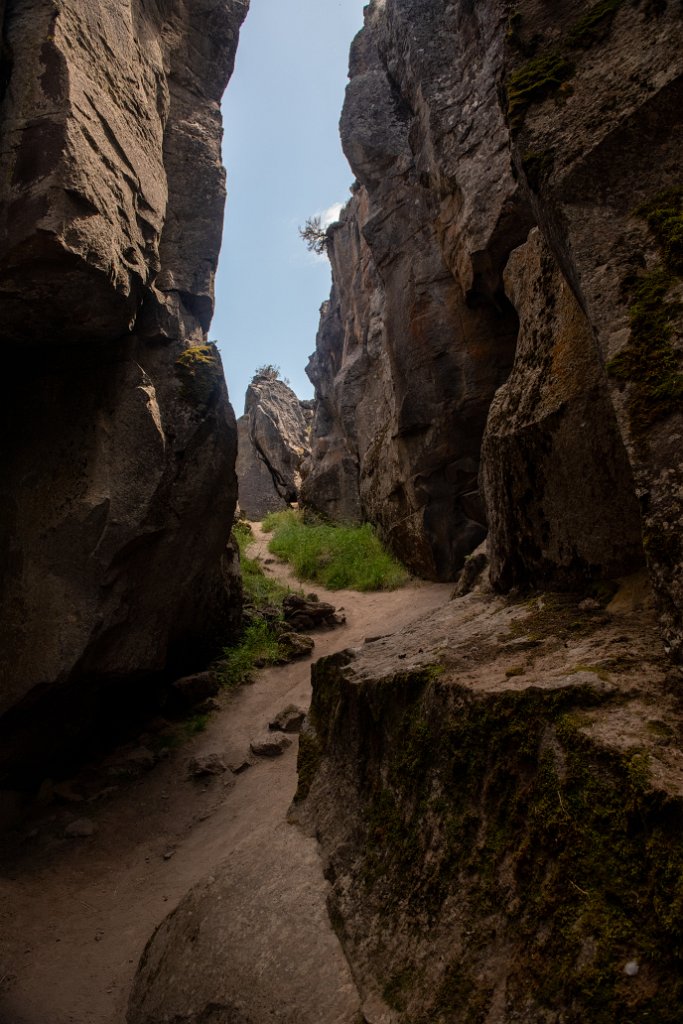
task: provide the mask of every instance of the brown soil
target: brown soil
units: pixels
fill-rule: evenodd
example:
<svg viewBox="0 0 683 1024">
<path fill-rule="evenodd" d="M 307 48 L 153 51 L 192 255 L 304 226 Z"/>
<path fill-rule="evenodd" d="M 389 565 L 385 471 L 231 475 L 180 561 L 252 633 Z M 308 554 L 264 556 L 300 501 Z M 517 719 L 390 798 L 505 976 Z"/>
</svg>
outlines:
<svg viewBox="0 0 683 1024">
<path fill-rule="evenodd" d="M 254 684 L 218 698 L 220 710 L 213 713 L 205 729 L 181 745 L 139 778 L 122 780 L 107 774 L 112 758 L 86 768 L 70 782 L 71 792 L 55 796 L 46 785 L 42 799 L 33 801 L 4 842 L 0 864 L 0 1024 L 123 1024 L 136 965 L 149 936 L 185 893 L 231 854 L 245 835 L 269 822 L 280 829 L 296 787 L 296 742 L 277 760 L 257 759 L 249 755 L 249 740 L 265 730 L 270 719 L 289 703 L 308 705 L 310 690 L 310 659 L 284 667 L 261 671 Z M 399 591 L 368 594 L 314 588 L 321 598 L 345 609 L 347 624 L 336 630 L 316 632 L 314 658 L 361 643 L 367 638 L 391 632 L 448 601 L 450 585 L 413 582 Z M 188 778 L 188 759 L 215 752 L 234 765 L 251 760 L 249 769 L 198 782 Z M 92 837 L 67 839 L 63 831 L 70 821 L 88 817 L 98 828 Z M 274 560 L 265 570 L 296 586 L 285 565 Z M 266 560 L 266 540 L 256 525 L 256 551 Z M 136 746 L 153 744 L 152 734 L 141 737 Z"/>
</svg>

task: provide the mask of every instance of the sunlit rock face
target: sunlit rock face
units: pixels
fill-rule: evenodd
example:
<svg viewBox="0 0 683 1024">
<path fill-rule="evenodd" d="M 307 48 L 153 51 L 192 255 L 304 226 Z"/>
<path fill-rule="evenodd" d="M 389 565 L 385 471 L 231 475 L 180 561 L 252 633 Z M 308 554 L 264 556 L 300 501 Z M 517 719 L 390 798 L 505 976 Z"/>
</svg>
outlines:
<svg viewBox="0 0 683 1024">
<path fill-rule="evenodd" d="M 207 343 L 225 194 L 219 101 L 232 69 L 239 28 L 249 5 L 241 0 L 130 0 L 119 5 L 83 4 L 78 0 L 20 0 L 4 7 L 0 119 L 0 293 L 3 319 L 1 593 L 2 634 L 0 713 L 15 707 L 11 736 L 23 735 L 17 706 L 35 719 L 41 705 L 53 713 L 69 704 L 76 720 L 85 704 L 95 704 L 102 687 L 201 661 L 229 631 L 235 598 L 226 547 L 236 496 L 234 468 L 236 433 L 217 350 Z"/>
<path fill-rule="evenodd" d="M 681 654 L 683 592 L 681 588 L 681 274 L 681 18 L 676 3 L 559 4 L 551 11 L 531 0 L 516 5 L 512 16 L 504 3 L 387 0 L 369 5 L 365 27 L 352 46 L 349 84 L 341 124 L 342 142 L 357 178 L 354 196 L 327 240 L 334 281 L 309 369 L 319 402 L 305 499 L 334 517 L 370 518 L 399 556 L 422 575 L 450 579 L 490 526 L 493 581 L 501 587 L 613 575 L 638 562 L 642 538 L 669 649 Z M 521 466 L 520 429 L 534 422 L 544 480 Z M 509 260 L 537 224 L 543 257 Z M 525 516 L 526 551 L 518 551 L 517 532 Z M 343 480 L 343 502 L 335 505 L 334 480 Z M 562 483 L 562 465 L 579 470 Z"/>
<path fill-rule="evenodd" d="M 266 373 L 253 379 L 246 392 L 245 413 L 238 421 L 238 448 L 237 469 L 240 509 L 248 519 L 259 521 L 270 512 L 288 508 L 291 503 L 298 501 L 301 482 L 301 463 L 309 455 L 309 433 L 313 410 L 311 401 L 301 402 L 291 388 L 274 374 Z"/>
<path fill-rule="evenodd" d="M 329 236 L 334 287 L 309 370 L 319 403 L 313 448 L 315 461 L 304 488 L 304 499 L 334 516 L 370 518 L 396 553 L 417 573 L 436 579 L 451 579 L 486 533 L 486 518 L 478 486 L 480 447 L 490 401 L 511 368 L 517 327 L 517 315 L 503 293 L 501 273 L 509 246 L 523 243 L 531 224 L 530 210 L 512 174 L 506 146 L 507 134 L 491 71 L 503 48 L 503 25 L 492 26 L 484 42 L 461 33 L 462 14 L 452 5 L 385 5 L 372 5 L 350 55 L 350 80 L 341 121 L 342 144 L 358 180 L 354 196 Z M 472 203 L 473 190 L 484 174 L 497 183 L 484 202 Z M 460 112 L 476 102 L 480 113 L 466 140 Z M 328 480 L 343 477 L 344 506 L 336 509 Z M 358 482 L 355 499 L 351 497 L 354 472 Z M 473 77 L 462 75 L 463 65 L 472 68 Z"/>
</svg>

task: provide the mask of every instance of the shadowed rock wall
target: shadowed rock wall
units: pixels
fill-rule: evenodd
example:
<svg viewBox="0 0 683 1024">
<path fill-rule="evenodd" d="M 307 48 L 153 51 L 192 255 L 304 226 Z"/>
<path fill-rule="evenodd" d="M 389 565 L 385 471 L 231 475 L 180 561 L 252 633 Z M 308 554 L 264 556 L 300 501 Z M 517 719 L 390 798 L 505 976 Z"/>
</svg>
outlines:
<svg viewBox="0 0 683 1024">
<path fill-rule="evenodd" d="M 217 350 L 207 342 L 225 193 L 224 172 L 220 162 L 220 98 L 232 69 L 239 27 L 249 5 L 241 0 L 164 1 L 130 0 L 114 8 L 69 1 L 18 0 L 4 7 L 0 121 L 0 295 L 3 319 L 2 441 L 1 615 L 4 625 L 0 682 L 0 713 L 16 708 L 5 728 L 14 738 L 23 736 L 21 712 L 39 715 L 39 706 L 77 718 L 87 702 L 91 711 L 104 684 L 117 688 L 139 678 L 200 663 L 229 631 L 236 612 L 230 558 L 226 548 L 236 496 L 234 469 L 236 433 Z M 3 751 L 9 756 L 24 740 L 3 738 Z"/>
<path fill-rule="evenodd" d="M 369 5 L 364 29 L 352 46 L 349 83 L 341 125 L 343 145 L 358 180 L 353 198 L 327 237 L 334 283 L 309 369 L 320 404 L 304 497 L 333 517 L 372 520 L 400 558 L 422 575 L 451 579 L 490 524 L 492 578 L 497 585 L 568 584 L 627 571 L 639 562 L 641 537 L 671 652 L 681 651 L 681 369 L 681 103 L 681 18 L 676 3 L 561 4 L 551 12 L 532 0 L 509 11 L 506 5 L 387 0 Z M 537 223 L 545 255 L 505 266 Z M 330 482 L 341 478 L 345 498 L 336 505 Z M 528 446 L 531 422 L 536 432 L 533 459 Z M 491 402 L 504 381 L 485 432 Z M 347 408 L 362 410 L 352 423 Z"/>
<path fill-rule="evenodd" d="M 407 5 L 369 7 L 365 29 L 352 45 L 349 86 L 341 122 L 342 145 L 360 184 L 339 225 L 331 229 L 329 249 L 335 286 L 310 369 L 320 407 L 315 433 L 314 460 L 303 494 L 306 502 L 337 517 L 353 512 L 376 523 L 385 540 L 414 571 L 432 578 L 451 579 L 485 534 L 485 515 L 478 490 L 479 449 L 491 398 L 510 370 L 518 321 L 501 288 L 500 234 L 521 245 L 532 221 L 505 159 L 503 114 L 491 104 L 474 130 L 485 142 L 487 152 L 499 176 L 498 191 L 476 210 L 448 207 L 455 165 L 464 148 L 453 129 L 454 117 L 434 93 L 447 94 L 453 108 L 473 101 L 477 83 L 462 79 L 459 65 L 473 57 L 470 41 L 457 35 L 457 18 L 453 7 L 437 12 L 431 4 L 417 16 Z M 343 509 L 336 510 L 332 495 L 322 507 L 318 495 L 330 495 L 329 483 L 319 486 L 320 477 L 333 479 L 336 466 L 350 483 L 355 463 L 359 484 L 355 503 L 346 496 Z M 456 266 L 451 234 L 466 235 L 470 253 L 486 250 L 485 257 L 458 252 L 461 266 Z M 335 329 L 339 340 L 334 362 L 328 357 Z M 476 60 L 485 79 L 488 50 Z M 393 66 L 399 54 L 415 68 Z"/>
</svg>

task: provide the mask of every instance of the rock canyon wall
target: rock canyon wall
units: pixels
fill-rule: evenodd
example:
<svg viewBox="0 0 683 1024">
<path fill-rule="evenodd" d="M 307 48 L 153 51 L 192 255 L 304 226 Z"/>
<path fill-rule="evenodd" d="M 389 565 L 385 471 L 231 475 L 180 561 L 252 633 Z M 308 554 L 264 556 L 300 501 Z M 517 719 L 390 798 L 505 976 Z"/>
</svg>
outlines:
<svg viewBox="0 0 683 1024">
<path fill-rule="evenodd" d="M 220 160 L 220 98 L 230 74 L 247 0 L 131 0 L 117 5 L 83 4 L 78 0 L 15 0 L 2 6 L 2 58 L 0 86 L 0 292 L 3 322 L 2 429 L 1 615 L 0 742 L 5 760 L 21 749 L 40 716 L 54 722 L 46 745 L 62 745 L 122 690 L 162 672 L 196 665 L 214 651 L 236 615 L 233 570 L 226 546 L 235 503 L 235 424 L 216 347 L 207 341 L 225 195 L 225 176 Z"/>
<path fill-rule="evenodd" d="M 369 519 L 414 572 L 451 580 L 488 530 L 492 578 L 495 586 L 573 585 L 629 571 L 647 560 L 668 645 L 677 658 L 682 653 L 681 530 L 681 184 L 681 5 L 624 1 L 546 5 L 390 0 L 369 5 L 364 29 L 354 42 L 341 129 L 343 145 L 357 178 L 352 199 L 327 236 L 334 283 L 309 368 L 318 402 L 309 470 L 302 495 L 307 504 L 335 519 Z"/>
<path fill-rule="evenodd" d="M 368 638 L 364 647 L 322 659 L 313 667 L 313 704 L 299 748 L 299 790 L 293 813 L 322 842 L 331 919 L 348 957 L 369 1024 L 606 1024 L 679 1021 L 683 984 L 679 937 L 683 777 L 681 773 L 683 372 L 682 4 L 625 0 L 573 3 L 374 0 L 353 49 L 341 131 L 357 180 L 350 203 L 326 236 L 334 280 L 309 369 L 319 399 L 304 500 L 333 519 L 370 519 L 411 569 L 436 578 L 452 578 L 465 563 L 452 603 L 393 636 Z M 488 553 L 466 559 L 486 533 Z"/>
</svg>

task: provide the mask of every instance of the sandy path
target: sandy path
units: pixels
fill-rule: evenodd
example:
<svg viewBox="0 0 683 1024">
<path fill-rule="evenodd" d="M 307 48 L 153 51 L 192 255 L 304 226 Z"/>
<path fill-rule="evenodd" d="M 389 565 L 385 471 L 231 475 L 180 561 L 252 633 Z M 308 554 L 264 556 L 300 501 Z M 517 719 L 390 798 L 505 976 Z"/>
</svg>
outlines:
<svg viewBox="0 0 683 1024">
<path fill-rule="evenodd" d="M 7 844 L 0 865 L 0 1024 L 124 1024 L 128 996 L 139 957 L 151 933 L 187 891 L 237 850 L 244 837 L 265 827 L 282 828 L 296 785 L 296 742 L 277 760 L 256 759 L 247 771 L 235 776 L 230 773 L 200 784 L 187 778 L 188 758 L 217 751 L 230 763 L 248 756 L 250 739 L 262 732 L 271 718 L 289 702 L 307 706 L 310 692 L 310 660 L 260 672 L 255 684 L 218 698 L 222 708 L 212 716 L 207 728 L 139 779 L 118 784 L 118 789 L 90 803 L 36 805 Z M 373 594 L 316 590 L 321 598 L 345 609 L 348 624 L 336 630 L 315 633 L 315 657 L 362 643 L 365 637 L 388 633 L 449 600 L 450 585 L 413 583 L 397 592 Z M 62 837 L 66 823 L 85 816 L 96 822 L 97 832 L 93 837 L 69 840 Z M 296 586 L 285 565 L 274 560 L 265 570 Z M 256 541 L 250 552 L 267 559 L 266 540 L 256 526 Z M 87 794 L 87 774 L 72 786 Z M 322 874 L 310 882 L 323 894 Z"/>
</svg>

